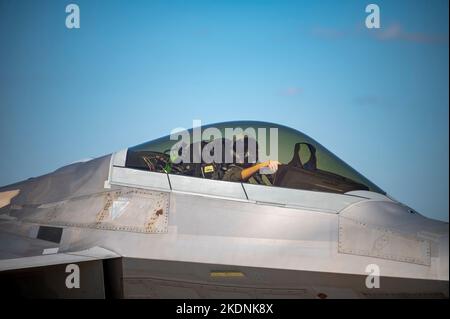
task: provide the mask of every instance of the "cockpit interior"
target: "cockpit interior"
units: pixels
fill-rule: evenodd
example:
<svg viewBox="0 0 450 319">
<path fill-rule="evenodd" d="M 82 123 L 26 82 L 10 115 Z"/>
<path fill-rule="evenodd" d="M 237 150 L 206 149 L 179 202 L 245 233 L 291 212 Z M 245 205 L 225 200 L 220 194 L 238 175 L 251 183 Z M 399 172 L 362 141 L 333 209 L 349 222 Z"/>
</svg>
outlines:
<svg viewBox="0 0 450 319">
<path fill-rule="evenodd" d="M 249 161 L 249 139 L 255 138 L 256 149 L 261 148 L 258 144 L 260 129 L 263 128 L 266 135 L 272 129 L 277 128 L 278 153 L 276 157 L 280 164 L 276 172 L 268 173 L 255 172 L 250 179 L 241 182 L 271 186 L 324 192 L 343 193 L 359 190 L 373 191 L 382 194 L 386 193 L 381 189 L 320 144 L 308 136 L 298 131 L 288 127 L 271 123 L 251 121 L 238 121 L 214 124 L 202 127 L 202 131 L 212 127 L 223 133 L 222 137 L 214 139 L 203 139 L 199 142 L 193 142 L 184 147 L 191 151 L 187 159 L 180 161 L 175 161 L 171 150 L 173 145 L 178 142 L 167 136 L 129 148 L 127 152 L 125 167 L 154 172 L 187 176 L 206 179 L 223 180 L 228 170 L 237 166 L 243 169 L 260 162 L 257 151 L 252 161 Z M 237 158 L 236 153 L 238 138 L 226 139 L 225 128 L 240 128 L 244 131 L 251 127 L 257 132 L 255 137 L 242 136 L 245 158 Z M 205 161 L 202 156 L 197 163 L 193 157 L 196 149 L 202 153 L 207 146 L 213 156 L 216 149 L 210 145 L 222 145 L 222 154 L 213 161 Z M 266 144 L 266 153 L 270 146 L 270 142 Z M 191 128 L 188 133 L 193 133 Z M 233 159 L 227 161 L 227 157 Z M 181 156 L 181 151 L 177 154 Z"/>
</svg>

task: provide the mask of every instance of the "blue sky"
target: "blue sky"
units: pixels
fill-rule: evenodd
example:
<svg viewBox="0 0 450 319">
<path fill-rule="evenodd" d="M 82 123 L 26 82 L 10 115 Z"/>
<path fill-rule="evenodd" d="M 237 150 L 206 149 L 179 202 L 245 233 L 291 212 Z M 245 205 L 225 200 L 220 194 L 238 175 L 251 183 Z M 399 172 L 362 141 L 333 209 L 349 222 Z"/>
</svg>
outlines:
<svg viewBox="0 0 450 319">
<path fill-rule="evenodd" d="M 69 30 L 65 26 L 67 1 L 0 1 L 0 185 L 43 174 L 82 158 L 95 157 L 168 134 L 175 127 L 190 127 L 194 118 L 206 123 L 243 119 L 270 121 L 293 127 L 311 136 L 393 196 L 427 216 L 448 221 L 449 203 L 449 90 L 448 1 L 367 1 L 348 0 L 312 1 L 119 1 L 77 0 L 81 13 L 81 28 Z M 381 30 L 365 29 L 365 6 L 373 2 L 381 8 Z"/>
</svg>

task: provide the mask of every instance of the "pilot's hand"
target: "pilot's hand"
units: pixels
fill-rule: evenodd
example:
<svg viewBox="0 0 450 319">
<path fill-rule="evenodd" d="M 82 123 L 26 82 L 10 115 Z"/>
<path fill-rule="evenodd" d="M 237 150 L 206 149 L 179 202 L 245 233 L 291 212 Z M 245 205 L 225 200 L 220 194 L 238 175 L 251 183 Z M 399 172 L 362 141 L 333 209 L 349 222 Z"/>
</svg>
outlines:
<svg viewBox="0 0 450 319">
<path fill-rule="evenodd" d="M 278 165 L 280 165 L 282 164 L 278 161 L 270 160 L 263 163 L 264 167 L 268 167 L 271 171 L 276 172 L 278 169 Z"/>
</svg>

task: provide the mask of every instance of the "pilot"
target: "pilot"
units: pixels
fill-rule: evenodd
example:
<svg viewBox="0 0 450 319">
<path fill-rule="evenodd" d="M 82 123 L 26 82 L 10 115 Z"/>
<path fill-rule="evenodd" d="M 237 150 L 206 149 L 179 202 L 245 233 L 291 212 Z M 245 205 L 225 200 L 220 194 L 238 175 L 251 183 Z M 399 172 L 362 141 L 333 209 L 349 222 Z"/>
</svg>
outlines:
<svg viewBox="0 0 450 319">
<path fill-rule="evenodd" d="M 255 150 L 256 154 L 249 154 L 253 151 L 249 147 L 249 139 L 246 135 L 243 142 L 244 144 L 244 154 L 240 154 L 237 151 L 237 144 L 236 140 L 233 146 L 233 151 L 234 163 L 230 165 L 224 174 L 222 180 L 226 181 L 239 182 L 249 182 L 256 183 L 251 181 L 256 176 L 260 169 L 267 168 L 274 173 L 278 170 L 278 165 L 282 164 L 274 160 L 269 160 L 264 162 L 256 163 L 250 162 L 252 158 L 257 160 L 258 146 L 256 141 L 254 141 L 256 146 Z M 264 181 L 265 184 L 270 184 L 270 182 Z"/>
</svg>

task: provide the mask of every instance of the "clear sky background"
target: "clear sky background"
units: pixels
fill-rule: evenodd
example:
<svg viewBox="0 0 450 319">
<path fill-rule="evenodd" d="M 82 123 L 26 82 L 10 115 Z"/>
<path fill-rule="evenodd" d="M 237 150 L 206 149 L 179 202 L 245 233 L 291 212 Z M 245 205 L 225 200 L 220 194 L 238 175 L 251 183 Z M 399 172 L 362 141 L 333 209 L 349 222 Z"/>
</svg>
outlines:
<svg viewBox="0 0 450 319">
<path fill-rule="evenodd" d="M 204 124 L 232 120 L 263 120 L 287 125 L 308 134 L 393 196 L 427 216 L 448 221 L 449 203 L 449 35 L 448 0 L 415 1 L 359 1 L 355 0 L 305 1 L 155 1 L 74 1 L 81 10 L 81 29 L 71 31 L 65 27 L 65 6 L 71 2 L 62 0 L 46 1 L 0 0 L 0 186 L 40 175 L 77 160 L 99 156 L 168 134 L 175 127 L 192 127 L 192 119 L 201 119 Z M 373 2 L 381 7 L 381 30 L 365 29 L 365 6 Z"/>
</svg>

